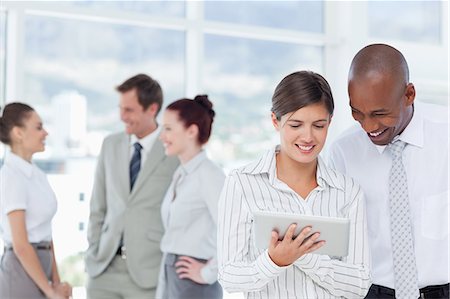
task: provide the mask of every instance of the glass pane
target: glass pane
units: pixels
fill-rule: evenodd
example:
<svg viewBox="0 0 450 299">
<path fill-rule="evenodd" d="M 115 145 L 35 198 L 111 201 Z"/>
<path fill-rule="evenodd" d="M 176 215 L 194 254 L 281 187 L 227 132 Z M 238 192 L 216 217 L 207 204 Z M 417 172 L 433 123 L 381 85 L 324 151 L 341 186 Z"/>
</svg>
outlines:
<svg viewBox="0 0 450 299">
<path fill-rule="evenodd" d="M 439 43 L 441 39 L 441 1 L 370 1 L 368 4 L 369 28 L 369 34 L 374 37 L 401 40 L 415 42 Z"/>
<path fill-rule="evenodd" d="M 0 9 L 0 106 L 3 106 L 5 99 L 5 81 L 6 61 L 6 21 L 7 15 L 6 11 L 1 11 Z"/>
<path fill-rule="evenodd" d="M 165 93 L 166 104 L 174 99 L 183 97 L 184 93 L 185 36 L 184 32 L 91 22 L 27 15 L 25 25 L 24 100 L 32 105 L 42 117 L 49 134 L 45 153 L 35 156 L 39 165 L 49 174 L 49 180 L 56 193 L 59 203 L 58 212 L 54 219 L 54 236 L 61 268 L 66 269 L 65 278 L 75 285 L 83 285 L 85 276 L 81 252 L 87 247 L 86 234 L 90 195 L 95 171 L 96 159 L 104 136 L 114 131 L 123 131 L 124 127 L 119 118 L 119 95 L 114 88 L 128 78 L 138 73 L 147 73 L 159 81 Z"/>
<path fill-rule="evenodd" d="M 0 115 L 2 115 L 3 108 L 6 101 L 5 96 L 6 96 L 5 85 L 6 63 L 6 21 L 7 15 L 6 11 L 0 10 Z M 0 142 L 0 167 L 1 167 L 4 154 L 5 146 Z M 0 248 L 2 245 L 0 239 L 0 241 Z"/>
<path fill-rule="evenodd" d="M 203 79 L 203 85 L 205 90 L 214 104 L 217 112 L 213 130 L 213 135 L 208 148 L 216 161 L 220 161 L 227 171 L 232 169 L 258 157 L 262 152 L 279 142 L 273 128 L 270 118 L 271 100 L 275 87 L 283 77 L 295 71 L 302 70 L 311 70 L 321 73 L 323 72 L 323 47 L 298 45 L 292 44 L 210 35 L 205 35 L 205 57 Z"/>
<path fill-rule="evenodd" d="M 324 6 L 322 1 L 205 1 L 205 18 L 210 20 L 226 22 L 261 26 L 304 31 L 318 33 L 323 32 L 323 14 Z"/>
<path fill-rule="evenodd" d="M 104 10 L 121 11 L 137 12 L 152 15 L 164 17 L 185 17 L 185 1 L 109 1 L 87 0 L 80 0 L 78 1 L 70 1 L 73 5 L 81 7 L 92 8 L 96 8 Z"/>
<path fill-rule="evenodd" d="M 125 79 L 139 72 L 148 73 L 160 82 L 165 92 L 166 103 L 184 94 L 184 32 L 78 21 L 36 16 L 27 16 L 25 34 L 25 99 L 34 105 L 42 107 L 42 112 L 51 133 L 55 132 L 54 136 L 49 135 L 48 152 L 52 157 L 62 154 L 72 156 L 96 154 L 80 136 L 67 136 L 57 121 L 56 109 L 70 109 L 63 112 L 86 114 L 81 118 L 77 116 L 78 122 L 74 127 L 85 126 L 85 132 L 77 132 L 83 136 L 102 132 L 101 136 L 109 132 L 123 129 L 118 112 L 118 95 L 114 88 Z"/>
</svg>

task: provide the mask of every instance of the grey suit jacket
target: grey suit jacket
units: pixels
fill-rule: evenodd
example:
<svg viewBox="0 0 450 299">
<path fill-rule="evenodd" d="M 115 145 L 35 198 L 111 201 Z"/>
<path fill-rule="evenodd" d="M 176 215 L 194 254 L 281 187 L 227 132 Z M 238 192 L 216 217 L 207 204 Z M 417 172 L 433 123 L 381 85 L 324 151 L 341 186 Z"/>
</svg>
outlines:
<svg viewBox="0 0 450 299">
<path fill-rule="evenodd" d="M 161 259 L 160 242 L 163 232 L 160 210 L 161 202 L 172 179 L 173 174 L 179 163 L 177 158 L 165 156 L 162 142 L 156 140 L 143 165 L 131 193 L 130 193 L 129 170 L 129 136 L 124 133 L 109 135 L 104 141 L 98 161 L 93 191 L 90 203 L 90 214 L 88 230 L 88 237 L 89 247 L 86 253 L 86 268 L 89 275 L 95 277 L 101 274 L 108 266 L 116 254 L 123 232 L 127 255 L 126 263 L 131 276 L 138 286 L 144 288 L 156 287 Z"/>
</svg>

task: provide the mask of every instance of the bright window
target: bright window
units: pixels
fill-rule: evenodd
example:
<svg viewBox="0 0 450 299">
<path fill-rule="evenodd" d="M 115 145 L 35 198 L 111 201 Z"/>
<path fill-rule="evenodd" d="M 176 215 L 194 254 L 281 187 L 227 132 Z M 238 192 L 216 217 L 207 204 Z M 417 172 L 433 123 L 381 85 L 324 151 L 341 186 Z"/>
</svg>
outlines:
<svg viewBox="0 0 450 299">
<path fill-rule="evenodd" d="M 295 71 L 306 69 L 323 72 L 323 62 L 322 47 L 238 38 L 210 35 L 205 35 L 205 54 L 203 78 L 203 84 L 206 91 L 215 105 L 217 114 L 214 126 L 214 138 L 210 144 L 210 148 L 216 159 L 228 168 L 232 168 L 254 159 L 265 149 L 277 141 L 272 138 L 276 137 L 270 119 L 271 100 L 275 87 L 283 77 Z"/>
<path fill-rule="evenodd" d="M 297 30 L 318 33 L 323 32 L 323 12 L 324 2 L 320 1 L 205 1 L 205 18 L 211 20 L 232 23 L 262 26 L 283 29 Z"/>
<path fill-rule="evenodd" d="M 122 25 L 117 25 L 38 16 L 27 16 L 25 27 L 24 99 L 38 108 L 44 115 L 50 131 L 47 155 L 52 156 L 75 156 L 96 155 L 103 136 L 107 133 L 123 129 L 118 112 L 118 94 L 114 87 L 129 77 L 138 73 L 147 73 L 160 82 L 165 93 L 166 103 L 183 96 L 184 90 L 184 32 Z"/>
<path fill-rule="evenodd" d="M 185 14 L 185 3 L 182 1 L 113 1 L 109 1 L 83 0 L 81 1 L 69 1 L 74 5 L 79 7 L 88 8 L 100 9 L 103 11 L 109 11 L 132 12 L 142 13 L 150 15 L 154 15 L 160 17 L 183 17 Z"/>
<path fill-rule="evenodd" d="M 368 4 L 369 28 L 369 34 L 374 37 L 381 38 L 386 38 L 394 40 L 401 40 L 413 42 L 440 43 L 441 39 L 441 1 L 370 1 Z"/>
<path fill-rule="evenodd" d="M 7 15 L 6 11 L 0 11 L 0 106 L 3 106 L 3 102 L 5 97 L 5 82 L 6 62 L 6 21 Z"/>
</svg>

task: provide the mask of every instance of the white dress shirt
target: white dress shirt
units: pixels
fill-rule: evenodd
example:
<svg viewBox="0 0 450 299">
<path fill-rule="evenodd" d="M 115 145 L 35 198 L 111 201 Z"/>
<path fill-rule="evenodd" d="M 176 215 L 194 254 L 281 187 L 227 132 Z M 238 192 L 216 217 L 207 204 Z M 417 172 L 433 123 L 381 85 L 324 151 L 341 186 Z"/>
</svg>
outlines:
<svg viewBox="0 0 450 299">
<path fill-rule="evenodd" d="M 134 145 L 138 141 L 142 147 L 141 152 L 141 167 L 144 165 L 147 158 L 148 153 L 150 152 L 155 142 L 158 137 L 160 132 L 160 128 L 159 127 L 151 133 L 144 137 L 140 139 L 136 136 L 134 134 L 130 135 L 129 154 L 129 160 L 131 161 L 133 155 L 135 150 Z"/>
<path fill-rule="evenodd" d="M 57 204 L 55 195 L 48 182 L 46 175 L 34 164 L 28 162 L 11 152 L 7 151 L 3 165 L 0 171 L 0 232 L 5 245 L 12 245 L 11 229 L 7 215 L 11 212 L 17 210 L 24 210 L 26 226 L 29 243 L 37 243 L 43 241 L 52 241 L 52 234 L 51 221 L 56 212 Z"/>
<path fill-rule="evenodd" d="M 166 253 L 191 256 L 196 258 L 210 260 L 201 272 L 202 277 L 207 283 L 211 284 L 217 281 L 217 220 L 219 196 L 223 186 L 225 178 L 223 171 L 206 157 L 206 152 L 202 151 L 185 164 L 181 164 L 175 172 L 163 202 L 161 212 L 165 232 L 161 242 L 161 250 Z"/>
<path fill-rule="evenodd" d="M 317 171 L 317 187 L 304 199 L 276 177 L 276 155 L 278 147 L 269 151 L 256 162 L 231 172 L 226 180 L 219 204 L 218 245 L 219 281 L 228 292 L 244 292 L 246 298 L 327 298 L 348 297 L 353 298 L 364 297 L 371 283 L 369 276 L 369 258 L 363 199 L 363 194 L 359 186 L 353 180 L 330 169 L 319 159 Z M 346 218 L 350 219 L 350 239 L 348 256 L 339 260 L 326 255 L 306 254 L 287 267 L 278 267 L 269 257 L 268 250 L 260 250 L 255 245 L 253 231 L 253 211 L 271 211 Z"/>
<path fill-rule="evenodd" d="M 426 286 L 444 284 L 449 282 L 449 198 L 448 157 L 449 153 L 448 124 L 448 115 L 443 107 L 426 104 L 415 104 L 415 111 L 412 119 L 407 127 L 398 138 L 407 143 L 402 158 L 407 175 L 409 203 L 411 213 L 412 229 L 419 284 L 419 289 Z M 354 178 L 364 190 L 366 202 L 368 225 L 369 240 L 372 256 L 372 273 L 373 283 L 391 288 L 395 288 L 392 256 L 388 188 L 388 182 L 392 161 L 390 153 L 385 146 L 377 146 L 372 143 L 365 132 L 358 125 L 344 133 L 332 146 L 330 150 L 330 166 L 347 175 Z"/>
</svg>

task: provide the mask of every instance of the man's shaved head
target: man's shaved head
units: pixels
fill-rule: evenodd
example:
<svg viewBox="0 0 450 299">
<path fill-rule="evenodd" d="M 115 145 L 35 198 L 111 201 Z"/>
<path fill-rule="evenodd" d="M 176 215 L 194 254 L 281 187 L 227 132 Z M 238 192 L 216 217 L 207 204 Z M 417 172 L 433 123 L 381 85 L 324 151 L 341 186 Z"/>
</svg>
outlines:
<svg viewBox="0 0 450 299">
<path fill-rule="evenodd" d="M 413 84 L 409 82 L 409 72 L 407 63 L 403 55 L 396 49 L 388 45 L 382 44 L 372 44 L 361 49 L 356 55 L 351 63 L 348 80 L 348 91 L 353 118 L 358 121 L 373 143 L 379 145 L 385 145 L 390 143 L 397 135 L 401 134 L 409 123 L 413 115 L 413 104 L 415 96 L 415 89 Z"/>
<path fill-rule="evenodd" d="M 384 44 L 372 44 L 361 49 L 356 55 L 352 61 L 349 73 L 349 81 L 381 75 L 387 77 L 395 78 L 406 85 L 409 81 L 409 71 L 407 63 L 401 52 L 391 46 Z"/>
</svg>

